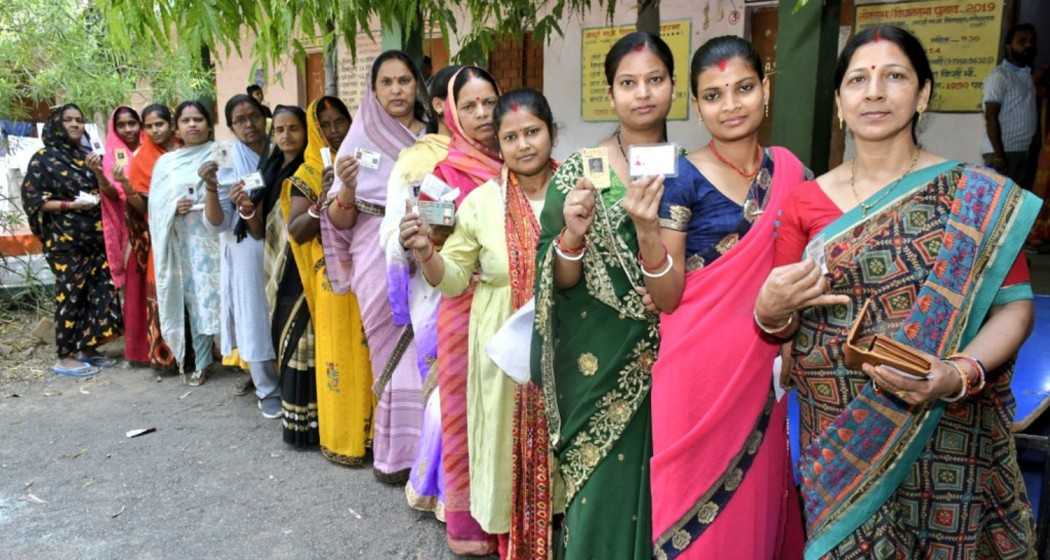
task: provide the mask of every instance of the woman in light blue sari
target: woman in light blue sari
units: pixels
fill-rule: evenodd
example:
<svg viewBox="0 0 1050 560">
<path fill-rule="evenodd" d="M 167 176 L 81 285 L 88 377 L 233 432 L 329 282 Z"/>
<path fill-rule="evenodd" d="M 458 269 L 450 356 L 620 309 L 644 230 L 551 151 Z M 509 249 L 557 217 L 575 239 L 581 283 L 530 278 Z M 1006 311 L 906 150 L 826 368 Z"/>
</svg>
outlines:
<svg viewBox="0 0 1050 560">
<path fill-rule="evenodd" d="M 769 334 L 793 340 L 787 370 L 799 396 L 802 452 L 799 466 L 807 528 L 806 559 L 907 558 L 1034 558 L 1034 524 L 1011 435 L 1013 400 L 1010 385 L 1014 358 L 1032 326 L 1032 297 L 1026 260 L 1021 248 L 1041 205 L 1039 199 L 1002 176 L 927 152 L 918 145 L 914 127 L 931 100 L 934 77 L 924 49 L 915 37 L 897 27 L 881 26 L 860 32 L 845 45 L 835 79 L 840 122 L 852 131 L 857 157 L 793 191 L 784 206 L 775 243 L 776 263 L 755 305 L 755 323 Z"/>
<path fill-rule="evenodd" d="M 199 172 L 206 185 L 205 216 L 210 227 L 221 234 L 222 250 L 221 292 L 222 296 L 222 353 L 229 356 L 236 347 L 242 361 L 247 362 L 262 415 L 269 419 L 281 417 L 281 401 L 271 333 L 270 313 L 265 294 L 266 279 L 264 273 L 264 216 L 245 188 L 245 178 L 259 170 L 261 160 L 269 155 L 272 147 L 265 133 L 265 119 L 261 105 L 253 97 L 242 94 L 233 97 L 226 103 L 225 112 L 227 123 L 237 137 L 237 141 L 229 143 L 229 165 L 220 166 L 213 160 L 202 165 Z"/>
<path fill-rule="evenodd" d="M 188 337 L 193 353 L 193 372 L 189 383 L 201 378 L 205 369 L 212 363 L 213 336 L 219 333 L 219 237 L 204 224 L 202 211 L 205 192 L 197 173 L 199 168 L 210 156 L 213 144 L 210 140 L 212 125 L 211 117 L 204 106 L 192 100 L 179 105 L 175 112 L 176 130 L 183 143 L 182 147 L 162 155 L 157 161 L 152 174 L 148 202 L 161 336 L 170 348 L 184 375 L 188 368 L 186 341 Z M 190 334 L 185 333 L 185 314 L 189 317 Z"/>
</svg>

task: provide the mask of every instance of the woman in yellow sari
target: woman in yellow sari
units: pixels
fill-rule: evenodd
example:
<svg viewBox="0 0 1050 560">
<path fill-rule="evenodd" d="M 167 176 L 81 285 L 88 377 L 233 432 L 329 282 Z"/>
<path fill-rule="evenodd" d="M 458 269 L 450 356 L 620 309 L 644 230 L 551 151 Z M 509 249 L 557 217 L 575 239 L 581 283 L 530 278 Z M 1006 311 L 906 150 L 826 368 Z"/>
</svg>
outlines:
<svg viewBox="0 0 1050 560">
<path fill-rule="evenodd" d="M 319 226 L 321 207 L 333 179 L 332 169 L 324 165 L 321 152 L 328 149 L 333 156 L 349 129 L 351 116 L 340 99 L 325 96 L 311 103 L 307 110 L 308 141 L 304 162 L 294 176 L 283 184 L 280 205 L 288 224 L 289 242 L 301 279 L 314 330 L 317 391 L 318 424 L 321 451 L 328 460 L 348 466 L 363 466 L 366 449 L 370 447 L 374 400 L 371 389 L 372 373 L 357 300 L 353 293 L 335 294 L 327 279 Z"/>
</svg>

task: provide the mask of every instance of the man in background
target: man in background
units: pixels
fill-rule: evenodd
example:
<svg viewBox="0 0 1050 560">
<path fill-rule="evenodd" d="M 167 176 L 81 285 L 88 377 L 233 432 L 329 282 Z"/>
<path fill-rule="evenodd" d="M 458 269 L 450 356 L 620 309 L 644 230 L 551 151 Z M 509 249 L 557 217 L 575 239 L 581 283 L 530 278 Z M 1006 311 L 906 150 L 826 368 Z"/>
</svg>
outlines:
<svg viewBox="0 0 1050 560">
<path fill-rule="evenodd" d="M 254 97 L 262 105 L 264 112 L 264 116 L 268 119 L 272 119 L 272 111 L 265 103 L 263 89 L 257 83 L 247 86 L 246 93 Z"/>
<path fill-rule="evenodd" d="M 1005 59 L 984 80 L 983 95 L 986 135 L 982 148 L 985 163 L 1000 173 L 1007 176 L 1024 188 L 1032 188 L 1032 167 L 1029 156 L 1038 122 L 1035 86 L 1031 67 L 1036 57 L 1036 32 L 1033 25 L 1025 23 L 1013 26 L 1006 35 Z"/>
</svg>

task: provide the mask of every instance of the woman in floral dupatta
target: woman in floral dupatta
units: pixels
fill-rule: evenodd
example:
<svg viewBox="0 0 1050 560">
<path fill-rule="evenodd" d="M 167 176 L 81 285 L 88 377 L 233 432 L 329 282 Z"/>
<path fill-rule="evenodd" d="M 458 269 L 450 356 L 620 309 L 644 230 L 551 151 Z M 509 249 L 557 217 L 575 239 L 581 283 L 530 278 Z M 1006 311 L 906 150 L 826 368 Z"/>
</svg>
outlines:
<svg viewBox="0 0 1050 560">
<path fill-rule="evenodd" d="M 784 148 L 761 149 L 757 134 L 770 93 L 761 60 L 749 42 L 733 35 L 708 40 L 695 54 L 691 65 L 691 86 L 698 114 L 713 140 L 707 145 L 679 159 L 679 175 L 666 181 L 662 200 L 637 196 L 645 191 L 631 191 L 625 204 L 638 230 L 647 288 L 656 306 L 662 311 L 660 353 L 653 370 L 652 395 L 653 456 L 651 466 L 654 554 L 655 558 L 712 559 L 731 549 L 738 560 L 798 559 L 803 545 L 801 514 L 791 475 L 786 429 L 787 401 L 776 402 L 770 373 L 780 346 L 754 327 L 751 312 L 759 289 L 773 265 L 773 227 L 786 197 L 805 180 L 802 164 Z M 690 357 L 703 356 L 701 364 Z"/>
<path fill-rule="evenodd" d="M 400 151 L 414 143 L 424 130 L 423 104 L 418 100 L 417 91 L 422 79 L 410 58 L 401 51 L 387 51 L 373 62 L 369 85 L 347 137 L 338 150 L 336 183 L 327 195 L 330 202 L 320 221 L 328 277 L 336 293 L 353 292 L 358 298 L 372 365 L 374 394 L 378 402 L 375 413 L 373 443 L 374 473 L 379 480 L 392 484 L 404 484 L 414 460 L 422 425 L 422 378 L 418 370 L 411 329 L 395 325 L 389 303 L 384 252 L 378 242 L 379 230 L 385 208 L 388 178 Z"/>
<path fill-rule="evenodd" d="M 475 487 L 472 471 L 476 459 L 470 453 L 468 394 L 468 333 L 473 290 L 469 289 L 456 298 L 444 297 L 439 305 L 437 329 L 438 344 L 437 355 L 438 381 L 442 423 L 442 465 L 445 481 L 445 509 L 447 538 L 451 549 L 459 554 L 486 555 L 496 551 L 497 542 L 485 525 L 493 525 L 479 517 L 489 517 L 487 512 L 498 504 L 485 497 L 480 497 L 477 507 L 472 497 Z M 499 174 L 502 165 L 496 147 L 496 136 L 490 120 L 499 95 L 498 85 L 488 73 L 477 67 L 463 67 L 449 84 L 444 121 L 452 136 L 448 156 L 435 167 L 434 174 L 452 187 L 461 190 L 456 202 L 457 208 L 471 191 Z M 494 492 L 495 481 L 487 477 L 484 484 L 489 494 Z M 505 532 L 508 526 L 506 521 L 497 526 L 502 526 Z M 509 480 L 502 482 L 508 490 Z"/>
<path fill-rule="evenodd" d="M 916 143 L 914 128 L 932 95 L 933 75 L 923 46 L 899 27 L 880 26 L 858 33 L 845 45 L 836 73 L 838 114 L 856 138 L 857 157 L 796 190 L 786 203 L 776 243 L 776 264 L 756 303 L 755 320 L 764 330 L 783 336 L 793 333 L 791 379 L 798 389 L 801 408 L 801 477 L 808 536 L 805 558 L 1035 558 L 1034 525 L 1010 432 L 1013 412 L 1012 363 L 1032 324 L 1032 307 L 1027 265 L 1020 249 L 1040 207 L 1038 199 L 1003 177 L 923 151 Z M 862 348 L 877 334 L 911 347 L 931 362 L 927 377 L 915 377 L 880 362 L 847 365 L 843 350 L 851 324 L 856 324 Z M 827 275 L 810 258 L 797 263 L 811 239 L 822 246 Z"/>
<path fill-rule="evenodd" d="M 621 126 L 597 146 L 609 156 L 609 187 L 598 193 L 583 171 L 587 163 L 578 151 L 567 158 L 552 180 L 540 222 L 542 230 L 538 252 L 535 329 L 532 353 L 533 380 L 542 383 L 553 449 L 565 490 L 565 514 L 561 536 L 554 539 L 556 557 L 570 559 L 651 559 L 649 468 L 651 450 L 649 394 L 651 369 L 656 360 L 659 343 L 657 316 L 646 308 L 635 226 L 621 204 L 628 190 L 626 151 L 631 145 L 661 143 L 673 93 L 673 57 L 666 43 L 649 33 L 633 32 L 615 43 L 605 58 L 605 71 L 610 95 Z M 634 187 L 648 189 L 648 180 Z"/>
<path fill-rule="evenodd" d="M 168 106 L 153 103 L 142 111 L 144 132 L 142 144 L 132 160 L 127 173 L 116 174 L 119 181 L 121 175 L 126 175 L 128 180 L 125 189 L 131 255 L 128 261 L 135 260 L 137 266 L 145 270 L 143 287 L 146 306 L 146 328 L 149 364 L 156 369 L 171 369 L 175 363 L 174 355 L 161 336 L 160 324 L 158 315 L 155 272 L 153 265 L 153 252 L 149 234 L 148 199 L 153 171 L 157 161 L 162 155 L 178 147 L 179 142 L 175 135 L 174 120 Z"/>
<path fill-rule="evenodd" d="M 434 170 L 435 165 L 446 158 L 449 150 L 450 133 L 444 121 L 448 84 L 460 67 L 455 65 L 438 70 L 430 82 L 430 120 L 427 134 L 400 153 L 387 185 L 387 207 L 380 229 L 380 242 L 385 249 L 390 302 L 395 324 L 402 326 L 411 323 L 417 352 L 417 366 L 425 380 L 423 389 L 425 404 L 422 433 L 414 463 L 405 489 L 408 505 L 417 510 L 433 512 L 438 520 L 444 520 L 444 480 L 442 472 L 441 443 L 442 432 L 440 393 L 437 389 L 437 311 L 442 295 L 427 283 L 400 241 L 400 224 L 409 202 L 417 196 L 416 192 L 425 176 Z"/>
<path fill-rule="evenodd" d="M 304 162 L 294 176 L 282 186 L 281 209 L 289 222 L 288 244 L 300 276 L 314 334 L 315 350 L 318 428 L 321 452 L 330 462 L 353 467 L 362 466 L 370 443 L 373 406 L 371 387 L 372 372 L 357 300 L 353 293 L 336 294 L 327 279 L 320 230 L 320 216 L 327 191 L 334 179 L 334 169 L 324 167 L 321 149 L 338 150 L 351 124 L 350 113 L 338 98 L 322 97 L 307 108 L 307 146 Z"/>
</svg>

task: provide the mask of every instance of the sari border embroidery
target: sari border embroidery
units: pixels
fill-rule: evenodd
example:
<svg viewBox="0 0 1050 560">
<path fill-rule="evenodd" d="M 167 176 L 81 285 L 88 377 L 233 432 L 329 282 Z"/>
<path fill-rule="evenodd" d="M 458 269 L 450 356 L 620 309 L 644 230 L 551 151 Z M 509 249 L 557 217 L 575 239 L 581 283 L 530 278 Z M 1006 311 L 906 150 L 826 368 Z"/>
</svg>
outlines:
<svg viewBox="0 0 1050 560">
<path fill-rule="evenodd" d="M 372 388 L 373 392 L 377 398 L 381 397 L 387 385 L 390 381 L 396 369 L 410 345 L 414 337 L 414 332 L 411 325 L 408 325 L 402 332 L 398 340 L 389 360 L 385 366 L 380 377 L 375 383 Z"/>
<path fill-rule="evenodd" d="M 668 560 L 676 558 L 703 534 L 715 521 L 733 497 L 746 477 L 763 442 L 776 401 L 774 392 L 771 388 L 766 403 L 742 449 L 734 456 L 719 479 L 697 501 L 684 515 L 662 534 L 654 540 L 653 557 L 657 560 Z"/>
</svg>

